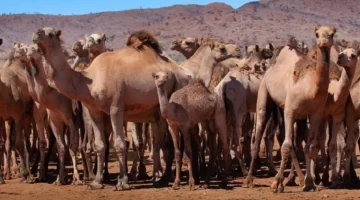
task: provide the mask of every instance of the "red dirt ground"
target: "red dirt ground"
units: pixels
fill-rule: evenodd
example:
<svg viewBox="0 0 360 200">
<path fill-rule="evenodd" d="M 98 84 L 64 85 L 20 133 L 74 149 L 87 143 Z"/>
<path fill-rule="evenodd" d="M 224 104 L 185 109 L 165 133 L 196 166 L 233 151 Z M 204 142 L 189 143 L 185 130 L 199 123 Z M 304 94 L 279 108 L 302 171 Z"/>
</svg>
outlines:
<svg viewBox="0 0 360 200">
<path fill-rule="evenodd" d="M 284 193 L 278 194 L 273 194 L 269 187 L 273 179 L 271 178 L 255 178 L 256 188 L 250 189 L 241 187 L 244 180 L 242 177 L 231 181 L 232 190 L 214 189 L 206 189 L 208 190 L 198 189 L 195 191 L 189 191 L 188 186 L 183 183 L 182 189 L 175 191 L 170 188 L 157 189 L 153 188 L 150 181 L 143 183 L 130 183 L 134 188 L 129 191 L 113 191 L 115 182 L 109 185 L 106 185 L 105 189 L 96 191 L 89 190 L 85 185 L 79 186 L 70 185 L 62 186 L 57 186 L 47 183 L 41 183 L 31 184 L 19 183 L 19 179 L 7 181 L 5 185 L 0 185 L 0 200 L 25 199 L 29 200 L 32 199 L 60 199 L 64 200 L 69 199 L 89 199 L 93 200 L 98 199 L 135 199 L 142 200 L 193 199 L 195 200 L 202 199 L 220 200 L 225 199 L 233 200 L 272 199 L 282 200 L 295 199 L 299 200 L 316 199 L 338 199 L 347 200 L 360 199 L 360 194 L 359 190 L 349 190 L 343 189 L 337 190 L 323 189 L 319 191 L 306 193 L 302 192 L 300 187 L 286 187 Z M 110 173 L 114 175 L 119 172 L 118 162 L 112 159 L 109 168 Z M 152 162 L 147 162 L 147 172 L 151 176 Z M 127 163 L 130 169 L 131 162 Z M 360 174 L 360 169 L 357 169 L 357 173 Z M 54 170 L 54 165 L 50 167 Z"/>
</svg>

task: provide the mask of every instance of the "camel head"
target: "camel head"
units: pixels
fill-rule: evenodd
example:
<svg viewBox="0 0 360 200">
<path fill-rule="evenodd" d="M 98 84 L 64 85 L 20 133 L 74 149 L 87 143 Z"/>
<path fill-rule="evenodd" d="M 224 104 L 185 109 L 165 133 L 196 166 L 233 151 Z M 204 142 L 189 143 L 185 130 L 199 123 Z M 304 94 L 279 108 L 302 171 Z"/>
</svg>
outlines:
<svg viewBox="0 0 360 200">
<path fill-rule="evenodd" d="M 80 52 L 82 52 L 84 47 L 85 41 L 86 40 L 81 40 L 83 39 L 76 41 L 72 46 L 72 50 L 77 53 Z"/>
<path fill-rule="evenodd" d="M 256 52 L 250 52 L 246 57 L 240 60 L 236 63 L 236 67 L 242 69 L 244 69 L 248 71 L 259 72 L 265 71 L 267 69 L 263 69 L 263 65 L 262 65 L 260 57 L 259 56 L 258 57 Z"/>
<path fill-rule="evenodd" d="M 171 50 L 175 50 L 181 53 L 183 53 L 194 54 L 196 51 L 200 46 L 198 38 L 191 37 L 187 37 L 187 38 L 178 39 L 173 42 L 171 46 Z"/>
<path fill-rule="evenodd" d="M 61 30 L 58 30 L 54 28 L 48 27 L 46 27 L 42 29 L 39 29 L 33 33 L 32 38 L 33 42 L 38 45 L 41 50 L 44 54 L 45 55 L 51 52 L 52 50 L 57 49 L 62 51 L 62 41 L 60 38 L 61 34 Z"/>
<path fill-rule="evenodd" d="M 40 59 L 42 55 L 41 51 L 38 46 L 39 45 L 33 44 L 32 45 L 28 45 L 26 49 L 26 54 L 29 59 L 33 59 L 36 60 Z"/>
<path fill-rule="evenodd" d="M 106 37 L 105 33 L 101 33 L 103 34 L 92 34 L 89 36 L 85 35 L 85 42 L 83 46 L 84 51 L 85 50 L 89 50 L 90 52 L 97 51 L 102 51 L 106 50 L 106 44 L 105 46 Z"/>
<path fill-rule="evenodd" d="M 322 48 L 331 48 L 334 42 L 334 36 L 336 32 L 336 28 L 327 26 L 319 26 L 321 27 L 316 27 L 315 26 L 314 31 L 316 38 L 316 43 L 317 47 Z"/>
<path fill-rule="evenodd" d="M 269 59 L 273 57 L 273 53 L 275 48 L 274 47 L 272 43 L 267 43 L 269 44 L 265 45 L 265 47 L 261 49 L 262 58 L 265 59 Z"/>
<path fill-rule="evenodd" d="M 22 61 L 27 61 L 26 51 L 27 45 L 23 43 L 14 43 L 12 50 L 13 54 L 13 58 L 18 59 Z"/>
<path fill-rule="evenodd" d="M 209 39 L 209 40 L 206 44 L 206 42 L 202 45 L 206 45 L 210 47 L 212 56 L 217 62 L 221 62 L 229 58 L 235 57 L 236 58 L 240 58 L 241 56 L 241 50 L 239 46 L 238 45 L 230 44 L 224 44 L 224 43 Z"/>
<path fill-rule="evenodd" d="M 2 45 L 3 41 L 2 37 L 1 39 L 0 37 L 0 47 Z"/>
<path fill-rule="evenodd" d="M 341 66 L 349 68 L 355 68 L 358 60 L 358 56 L 360 55 L 360 51 L 358 50 L 357 52 L 355 49 L 351 48 L 347 48 L 344 50 L 339 54 L 337 63 L 340 67 Z"/>
<path fill-rule="evenodd" d="M 260 52 L 260 47 L 257 45 L 248 45 L 250 46 L 245 46 L 245 50 L 247 55 L 249 55 L 251 53 L 255 53 Z"/>
<path fill-rule="evenodd" d="M 152 77 L 154 78 L 156 87 L 161 88 L 165 85 L 170 77 L 170 74 L 166 72 L 159 72 L 155 73 L 152 73 Z"/>
</svg>

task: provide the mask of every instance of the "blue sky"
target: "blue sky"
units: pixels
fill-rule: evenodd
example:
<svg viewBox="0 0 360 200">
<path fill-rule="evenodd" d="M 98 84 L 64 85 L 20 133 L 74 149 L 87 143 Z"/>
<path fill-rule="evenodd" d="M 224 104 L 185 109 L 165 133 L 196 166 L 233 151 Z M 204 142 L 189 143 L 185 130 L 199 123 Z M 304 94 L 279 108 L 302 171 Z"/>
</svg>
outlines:
<svg viewBox="0 0 360 200">
<path fill-rule="evenodd" d="M 19 13 L 31 13 L 54 14 L 70 15 L 73 14 L 87 14 L 91 12 L 115 11 L 122 10 L 144 8 L 156 8 L 178 4 L 198 4 L 202 5 L 210 3 L 215 1 L 207 0 L 95 0 L 28 0 L 1 0 L 0 13 L 10 13 L 14 14 Z M 217 2 L 223 2 L 228 4 L 235 8 L 239 7 L 245 3 L 250 2 L 250 0 L 214 0 Z"/>
</svg>

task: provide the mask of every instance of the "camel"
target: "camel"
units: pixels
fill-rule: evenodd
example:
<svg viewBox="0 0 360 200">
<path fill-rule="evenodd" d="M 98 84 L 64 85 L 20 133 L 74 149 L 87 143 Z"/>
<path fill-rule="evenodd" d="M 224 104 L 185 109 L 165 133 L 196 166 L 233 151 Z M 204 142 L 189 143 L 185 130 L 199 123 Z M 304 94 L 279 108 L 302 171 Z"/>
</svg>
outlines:
<svg viewBox="0 0 360 200">
<path fill-rule="evenodd" d="M 119 163 L 120 172 L 116 189 L 129 189 L 125 159 L 125 136 L 123 128 L 123 124 L 124 120 L 137 122 L 156 122 L 160 125 L 155 131 L 154 154 L 154 158 L 156 158 L 165 135 L 165 131 L 161 124 L 162 119 L 158 117 L 158 99 L 155 85 L 150 74 L 161 70 L 170 71 L 175 74 L 176 80 L 175 89 L 187 84 L 189 77 L 187 71 L 179 66 L 169 58 L 163 54 L 157 41 L 152 35 L 145 31 L 141 31 L 135 32 L 129 36 L 127 44 L 123 49 L 113 52 L 105 52 L 96 57 L 89 68 L 81 72 L 73 71 L 67 63 L 61 51 L 60 39 L 61 31 L 50 27 L 36 30 L 33 34 L 32 40 L 39 46 L 50 66 L 49 70 L 46 72 L 47 78 L 54 82 L 55 88 L 70 99 L 81 101 L 89 111 L 94 131 L 95 141 L 95 148 L 98 159 L 98 166 L 96 176 L 89 187 L 93 189 L 99 189 L 103 188 L 103 167 L 105 148 L 104 122 L 103 118 L 105 114 L 110 116 L 113 133 L 113 143 Z M 170 162 L 168 162 L 165 174 L 168 176 L 171 171 Z M 154 166 L 154 172 L 160 167 Z M 141 82 L 138 81 L 140 76 L 143 78 Z M 159 162 L 153 161 L 155 165 Z"/>
<path fill-rule="evenodd" d="M 86 49 L 84 49 L 85 40 L 78 40 L 73 44 L 72 49 L 75 52 L 76 56 L 76 57 L 72 65 L 71 66 L 72 69 L 77 70 L 83 70 L 87 67 L 87 63 L 89 63 L 89 51 Z M 83 67 L 80 67 L 81 66 Z"/>
<path fill-rule="evenodd" d="M 293 134 L 294 123 L 296 119 L 303 119 L 310 116 L 310 128 L 305 149 L 306 170 L 305 183 L 302 191 L 308 191 L 316 189 L 311 173 L 313 169 L 311 162 L 315 163 L 315 159 L 319 149 L 318 145 L 319 127 L 323 118 L 323 114 L 328 96 L 328 90 L 330 81 L 329 76 L 330 50 L 333 44 L 333 39 L 336 29 L 328 26 L 315 27 L 317 59 L 315 62 L 310 58 L 304 56 L 295 49 L 285 46 L 281 51 L 274 66 L 267 71 L 260 85 L 257 103 L 257 123 L 256 128 L 255 143 L 252 148 L 252 157 L 256 157 L 258 150 L 259 142 L 269 116 L 271 109 L 276 105 L 284 109 L 285 127 L 285 139 L 281 148 L 282 158 L 279 172 L 275 177 L 275 179 L 271 186 L 274 192 L 284 192 L 284 187 L 283 182 L 285 165 L 291 152 L 292 161 L 301 181 L 304 179 L 293 148 Z M 251 183 L 253 179 L 249 174 L 247 178 L 247 183 Z"/>
<path fill-rule="evenodd" d="M 101 33 L 103 34 L 92 34 L 89 36 L 85 35 L 85 42 L 83 46 L 83 49 L 87 49 L 89 51 L 90 55 L 90 56 L 93 60 L 95 58 L 102 53 L 107 51 L 106 45 L 105 44 L 106 40 L 106 36 L 105 33 Z"/>
<path fill-rule="evenodd" d="M 203 82 L 199 81 L 193 81 L 188 85 L 181 89 L 173 93 L 169 99 L 168 91 L 172 86 L 171 78 L 168 77 L 173 75 L 169 73 L 159 72 L 153 75 L 158 91 L 160 105 L 161 115 L 166 118 L 169 125 L 170 132 L 174 142 L 176 165 L 176 176 L 173 189 L 179 189 L 180 185 L 180 163 L 182 160 L 182 154 L 180 151 L 180 132 L 184 142 L 185 153 L 189 171 L 189 184 L 190 190 L 195 190 L 195 181 L 193 175 L 192 147 L 191 146 L 190 139 L 195 139 L 191 132 L 191 128 L 203 121 L 211 120 L 215 120 L 216 126 L 223 148 L 223 153 L 225 162 L 223 182 L 226 186 L 227 173 L 229 162 L 229 152 L 227 139 L 225 110 L 224 106 L 217 100 L 217 96 L 207 88 Z M 210 165 L 214 165 L 214 154 L 211 154 L 210 159 Z M 210 166 L 208 173 L 211 174 L 212 171 Z M 192 98 L 194 94 L 196 94 L 196 98 Z M 215 146 L 212 146 L 211 150 L 214 150 Z M 205 183 L 208 184 L 209 180 L 208 178 Z M 214 136 L 210 136 L 214 140 Z M 209 179 L 211 175 L 207 175 Z"/>
<path fill-rule="evenodd" d="M 41 167 L 45 161 L 45 155 L 46 143 L 44 130 L 45 129 L 44 119 L 47 113 L 49 119 L 49 123 L 56 139 L 60 164 L 60 168 L 58 177 L 54 184 L 61 185 L 66 184 L 66 177 L 64 157 L 65 157 L 64 130 L 64 126 L 68 127 L 70 134 L 70 142 L 69 140 L 70 153 L 73 165 L 73 184 L 81 184 L 81 182 L 77 166 L 76 155 L 78 149 L 79 139 L 78 134 L 73 111 L 73 107 L 71 99 L 68 98 L 49 86 L 46 79 L 45 71 L 48 70 L 48 65 L 44 63 L 41 53 L 36 45 L 31 45 L 27 46 L 23 46 L 22 49 L 18 49 L 17 57 L 28 63 L 26 66 L 27 71 L 26 76 L 30 94 L 35 102 L 34 107 L 34 116 L 39 132 L 41 157 Z M 40 181 L 46 181 L 46 176 L 43 168 L 40 172 Z"/>
<path fill-rule="evenodd" d="M 192 153 L 190 141 L 190 136 L 188 132 L 195 124 L 209 120 L 214 115 L 208 110 L 202 110 L 198 109 L 199 115 L 200 116 L 189 119 L 182 127 L 178 127 L 181 120 L 185 120 L 180 116 L 192 116 L 189 109 L 195 109 L 192 112 L 196 110 L 196 105 L 199 104 L 197 100 L 187 100 L 192 103 L 188 105 L 181 100 L 188 97 L 181 98 L 187 92 L 191 91 L 192 87 L 188 85 L 186 87 L 174 92 L 169 101 L 172 102 L 173 98 L 180 98 L 174 101 L 185 107 L 190 105 L 190 108 L 182 112 L 179 117 L 174 113 L 163 113 L 163 102 L 160 100 L 160 108 L 162 115 L 168 122 L 174 143 L 176 162 L 177 162 L 175 182 L 173 188 L 178 190 L 180 182 L 180 162 L 182 159 L 180 155 L 179 145 L 177 141 L 179 141 L 177 132 L 180 130 L 184 138 L 185 147 L 185 151 L 189 160 L 188 167 L 189 165 L 189 179 L 190 189 L 194 189 L 194 181 L 192 167 L 192 163 L 193 161 L 191 153 Z M 233 46 L 227 46 L 221 43 L 211 40 L 209 40 L 201 45 L 194 54 L 188 61 L 194 65 L 199 67 L 199 71 L 203 69 L 205 65 L 215 67 L 217 63 L 234 56 L 239 57 L 239 52 L 238 47 L 233 48 Z M 215 114 L 217 119 L 217 123 L 223 122 L 224 124 L 217 124 L 217 129 L 220 131 L 219 135 L 223 144 L 227 143 L 223 147 L 226 154 L 224 154 L 225 166 L 228 167 L 228 151 L 226 131 L 219 126 L 225 126 L 225 117 L 220 114 L 225 114 L 225 108 L 221 111 L 220 105 L 217 105 L 216 110 L 219 110 L 219 114 Z M 160 94 L 164 95 L 168 95 L 167 91 L 162 91 L 157 84 L 158 88 L 159 100 L 165 97 L 160 98 Z M 209 78 L 211 78 L 211 74 L 204 77 L 208 79 L 207 82 L 209 85 Z M 223 182 L 226 186 L 226 179 L 227 175 L 225 173 Z M 215 110 L 215 104 L 209 104 L 213 110 Z M 161 83 L 167 81 L 167 77 L 162 77 L 166 80 L 160 80 Z M 209 87 L 204 81 L 203 86 Z M 181 66 L 188 66 L 186 62 Z M 198 76 L 194 75 L 192 76 L 195 78 Z M 194 71 L 197 69 L 190 68 Z M 203 96 L 198 99 L 203 99 Z M 205 100 L 208 97 L 204 97 Z"/>
<path fill-rule="evenodd" d="M 0 98 L 0 116 L 5 120 L 9 122 L 8 120 L 14 120 L 15 147 L 20 158 L 20 173 L 22 180 L 29 183 L 33 182 L 32 176 L 30 172 L 29 157 L 27 147 L 25 144 L 25 138 L 23 135 L 23 129 L 26 116 L 32 114 L 32 109 L 33 101 L 30 95 L 27 87 L 24 67 L 24 63 L 19 59 L 17 59 L 15 53 L 23 44 L 15 43 L 6 62 L 5 63 L 0 72 L 0 88 L 2 92 Z M 6 141 L 5 145 L 8 150 L 10 149 L 9 137 Z M 8 151 L 6 160 L 9 167 L 10 156 L 10 152 Z M 7 123 L 7 133 L 10 134 L 10 125 Z M 9 173 L 11 172 L 7 167 L 4 172 Z M 4 183 L 2 177 L 0 177 L 0 182 Z"/>
<path fill-rule="evenodd" d="M 346 105 L 350 91 L 351 82 L 356 68 L 359 52 L 351 48 L 347 48 L 340 53 L 337 60 L 337 64 L 339 68 L 335 65 L 329 66 L 332 73 L 330 77 L 330 82 L 328 90 L 328 97 L 325 110 L 325 116 L 329 116 L 329 122 L 331 133 L 329 132 L 331 135 L 329 143 L 328 148 L 332 172 L 331 180 L 332 182 L 331 188 L 337 188 L 342 186 L 342 184 L 339 176 L 341 171 L 340 170 L 341 152 L 338 148 L 338 137 L 341 136 L 340 131 L 340 126 L 344 120 L 345 116 L 345 111 Z M 328 173 L 329 169 L 327 163 L 326 171 L 324 172 L 323 179 L 328 179 Z M 344 141 L 345 137 L 344 139 L 339 141 Z"/>
</svg>

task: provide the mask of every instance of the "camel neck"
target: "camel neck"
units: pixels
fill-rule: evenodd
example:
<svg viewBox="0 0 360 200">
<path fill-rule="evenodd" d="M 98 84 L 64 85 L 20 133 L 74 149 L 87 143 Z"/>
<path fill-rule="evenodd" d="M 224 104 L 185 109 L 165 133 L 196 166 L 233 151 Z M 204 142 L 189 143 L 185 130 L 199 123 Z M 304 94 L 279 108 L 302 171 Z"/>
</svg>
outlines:
<svg viewBox="0 0 360 200">
<path fill-rule="evenodd" d="M 91 97 L 88 88 L 87 90 L 86 79 L 82 73 L 72 70 L 67 61 L 63 53 L 60 48 L 52 51 L 48 53 L 46 53 L 45 57 L 49 64 L 49 69 L 45 72 L 47 77 L 53 82 L 57 90 L 69 98 L 75 100 L 89 102 L 91 101 Z"/>
<path fill-rule="evenodd" d="M 168 94 L 167 90 L 163 88 L 157 87 L 158 98 L 159 98 L 160 109 L 162 117 L 166 118 L 167 120 L 168 116 L 169 111 L 168 113 L 169 105 Z"/>
<path fill-rule="evenodd" d="M 326 92 L 329 84 L 329 75 L 330 57 L 330 48 L 317 48 L 317 58 L 316 71 L 318 79 L 318 84 L 321 86 L 326 86 Z"/>
<path fill-rule="evenodd" d="M 204 81 L 206 87 L 209 87 L 211 78 L 215 65 L 218 63 L 212 55 L 211 52 L 211 48 L 207 45 L 202 45 L 196 52 L 189 60 L 188 64 L 184 65 L 186 68 L 190 70 L 193 74 L 193 78 L 199 78 Z M 191 66 L 188 65 L 191 64 Z"/>
</svg>

